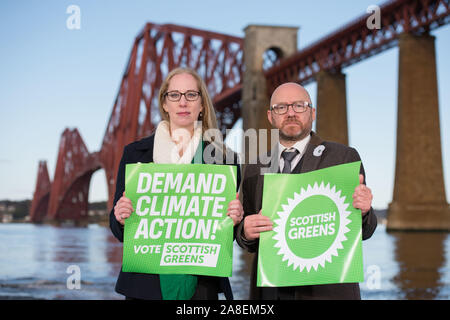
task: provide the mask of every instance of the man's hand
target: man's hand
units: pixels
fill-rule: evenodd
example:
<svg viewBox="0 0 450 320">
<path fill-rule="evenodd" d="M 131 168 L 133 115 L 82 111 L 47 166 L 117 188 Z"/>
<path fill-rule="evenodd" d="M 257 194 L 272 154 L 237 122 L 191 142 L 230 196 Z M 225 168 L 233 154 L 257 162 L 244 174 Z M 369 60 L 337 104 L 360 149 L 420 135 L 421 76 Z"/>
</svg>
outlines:
<svg viewBox="0 0 450 320">
<path fill-rule="evenodd" d="M 273 229 L 273 224 L 269 217 L 262 215 L 260 210 L 258 214 L 253 214 L 249 215 L 244 218 L 244 235 L 246 239 L 250 241 L 259 238 L 261 232 L 269 231 Z"/>
<path fill-rule="evenodd" d="M 373 198 L 371 190 L 367 186 L 363 184 L 364 180 L 364 177 L 361 173 L 359 176 L 360 184 L 356 187 L 354 192 L 353 195 L 353 207 L 361 210 L 363 216 L 370 210 Z"/>
</svg>

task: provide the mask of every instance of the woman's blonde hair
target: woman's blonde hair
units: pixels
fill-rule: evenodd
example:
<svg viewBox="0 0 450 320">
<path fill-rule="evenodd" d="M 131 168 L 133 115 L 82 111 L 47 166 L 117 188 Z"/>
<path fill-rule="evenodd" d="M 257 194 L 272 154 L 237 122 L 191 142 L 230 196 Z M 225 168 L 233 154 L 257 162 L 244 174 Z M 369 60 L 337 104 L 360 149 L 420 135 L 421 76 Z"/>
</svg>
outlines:
<svg viewBox="0 0 450 320">
<path fill-rule="evenodd" d="M 195 78 L 202 102 L 203 109 L 202 112 L 202 123 L 203 133 L 209 129 L 217 129 L 217 123 L 215 111 L 213 104 L 207 89 L 206 85 L 203 80 L 198 74 L 195 70 L 188 68 L 181 68 L 181 67 L 173 70 L 169 73 L 161 85 L 159 93 L 159 109 L 162 120 L 165 120 L 170 122 L 168 114 L 163 108 L 164 102 L 169 84 L 171 80 L 175 75 L 184 74 L 190 74 Z"/>
</svg>

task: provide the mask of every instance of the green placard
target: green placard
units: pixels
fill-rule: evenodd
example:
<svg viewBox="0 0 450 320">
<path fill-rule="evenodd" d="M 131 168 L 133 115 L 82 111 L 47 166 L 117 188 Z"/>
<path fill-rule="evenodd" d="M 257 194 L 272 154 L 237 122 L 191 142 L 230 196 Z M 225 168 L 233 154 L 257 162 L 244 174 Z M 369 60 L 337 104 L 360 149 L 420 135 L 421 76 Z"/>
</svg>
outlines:
<svg viewBox="0 0 450 320">
<path fill-rule="evenodd" d="M 361 162 L 354 162 L 301 174 L 265 174 L 264 179 L 263 202 L 262 213 L 273 220 L 274 227 L 272 231 L 261 233 L 259 248 L 257 286 L 275 287 L 354 282 L 363 282 L 361 211 L 352 207 L 354 189 L 359 183 L 359 174 Z"/>
<path fill-rule="evenodd" d="M 123 271 L 158 274 L 191 274 L 229 277 L 232 273 L 233 221 L 226 214 L 229 202 L 236 198 L 236 167 L 223 165 L 187 164 L 138 164 L 126 164 L 126 197 L 131 200 L 135 211 L 125 222 L 123 256 Z"/>
</svg>

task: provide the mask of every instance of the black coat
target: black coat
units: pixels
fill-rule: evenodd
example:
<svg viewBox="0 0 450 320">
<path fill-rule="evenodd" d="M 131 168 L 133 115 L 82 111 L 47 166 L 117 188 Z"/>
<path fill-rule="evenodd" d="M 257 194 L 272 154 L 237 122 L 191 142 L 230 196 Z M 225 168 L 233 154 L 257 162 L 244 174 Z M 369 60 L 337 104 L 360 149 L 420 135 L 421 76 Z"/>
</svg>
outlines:
<svg viewBox="0 0 450 320">
<path fill-rule="evenodd" d="M 144 299 L 161 300 L 162 298 L 159 279 L 159 275 L 155 274 L 149 274 L 125 272 L 121 270 L 119 274 L 115 289 L 119 293 L 129 298 Z M 113 206 L 115 205 L 122 195 L 125 189 L 125 168 L 126 164 L 139 162 L 146 163 L 153 162 L 153 151 L 155 134 L 125 146 L 119 166 L 116 183 L 116 187 Z M 226 299 L 232 299 L 232 292 L 228 278 L 202 276 L 198 276 L 198 285 L 197 290 L 194 296 L 195 299 L 211 299 L 211 297 L 216 297 L 218 292 L 224 292 Z M 124 231 L 124 227 L 116 220 L 113 207 L 110 213 L 110 227 L 113 234 L 119 241 L 123 242 Z M 237 156 L 234 154 L 234 163 L 237 167 L 237 185 L 239 188 L 241 176 Z"/>
<path fill-rule="evenodd" d="M 256 287 L 257 256 L 259 241 L 257 240 L 249 241 L 245 239 L 243 230 L 244 224 L 244 219 L 238 226 L 236 240 L 240 246 L 250 252 L 256 253 L 254 258 L 251 277 L 250 299 L 360 299 L 360 289 L 358 283 L 345 283 L 335 284 L 313 285 L 293 287 Z M 317 134 L 312 133 L 310 141 L 305 153 L 297 166 L 293 169 L 292 173 L 304 173 L 332 166 L 361 160 L 357 151 L 353 148 L 337 143 L 323 141 Z M 243 199 L 244 217 L 249 215 L 258 213 L 262 207 L 262 200 L 264 179 L 260 169 L 263 167 L 269 167 L 270 165 L 255 164 L 249 165 L 245 168 L 242 188 Z M 377 224 L 377 220 L 372 208 L 362 219 L 362 240 L 370 239 L 376 228 Z M 314 149 L 321 144 L 325 148 L 321 154 L 314 154 Z M 360 173 L 365 177 L 364 167 L 361 165 Z"/>
</svg>

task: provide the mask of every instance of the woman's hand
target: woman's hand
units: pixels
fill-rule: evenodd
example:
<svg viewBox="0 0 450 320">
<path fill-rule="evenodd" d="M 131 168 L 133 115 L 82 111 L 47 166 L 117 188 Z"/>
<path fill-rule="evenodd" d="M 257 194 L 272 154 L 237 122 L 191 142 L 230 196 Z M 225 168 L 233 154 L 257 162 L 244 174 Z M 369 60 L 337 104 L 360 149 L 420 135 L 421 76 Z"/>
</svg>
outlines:
<svg viewBox="0 0 450 320">
<path fill-rule="evenodd" d="M 131 200 L 125 197 L 125 192 L 123 192 L 123 196 L 118 200 L 114 208 L 114 214 L 117 221 L 122 225 L 124 225 L 125 221 L 131 214 L 134 211 Z"/>
<path fill-rule="evenodd" d="M 239 199 L 238 198 L 238 192 L 235 200 L 230 201 L 228 205 L 227 216 L 228 216 L 233 219 L 234 225 L 236 225 L 241 222 L 244 213 L 242 205 Z"/>
</svg>

